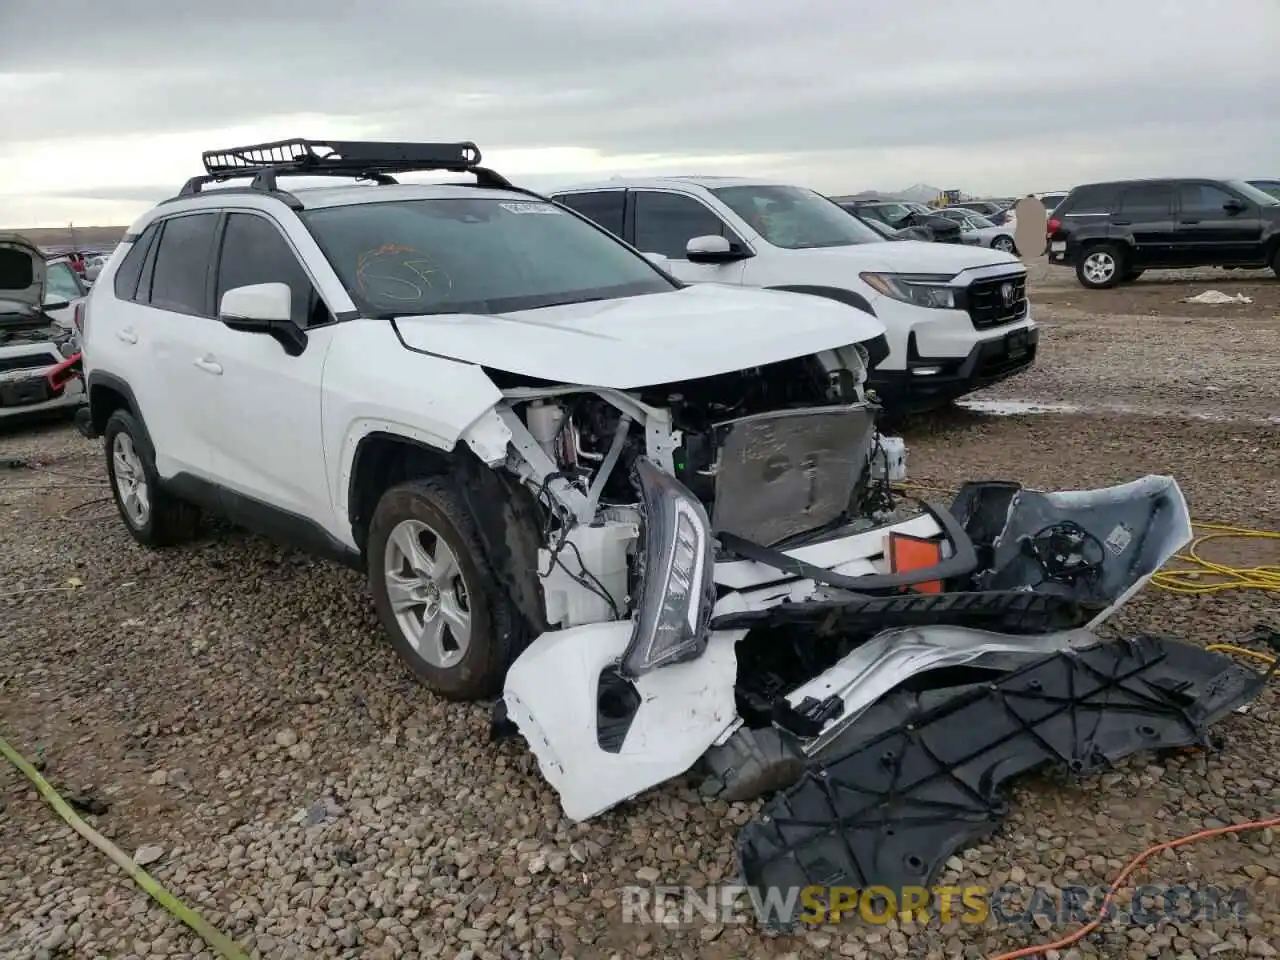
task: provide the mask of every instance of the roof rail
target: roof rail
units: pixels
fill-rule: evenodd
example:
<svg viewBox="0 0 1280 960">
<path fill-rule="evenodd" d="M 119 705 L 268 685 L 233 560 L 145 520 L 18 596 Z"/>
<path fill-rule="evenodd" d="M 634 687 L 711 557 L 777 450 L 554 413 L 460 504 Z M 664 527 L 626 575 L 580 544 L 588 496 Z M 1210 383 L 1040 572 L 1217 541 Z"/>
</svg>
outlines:
<svg viewBox="0 0 1280 960">
<path fill-rule="evenodd" d="M 286 140 L 207 151 L 202 154 L 206 175 L 189 178 L 179 193 L 179 198 L 199 194 L 204 185 L 252 175 L 251 189 L 277 194 L 290 201 L 297 201 L 278 189 L 277 176 L 340 176 L 373 181 L 379 184 L 395 184 L 394 173 L 442 171 L 474 173 L 478 185 L 506 189 L 513 187 L 504 177 L 480 165 L 481 152 L 474 142 L 436 143 L 358 141 L 323 141 L 296 138 Z"/>
</svg>

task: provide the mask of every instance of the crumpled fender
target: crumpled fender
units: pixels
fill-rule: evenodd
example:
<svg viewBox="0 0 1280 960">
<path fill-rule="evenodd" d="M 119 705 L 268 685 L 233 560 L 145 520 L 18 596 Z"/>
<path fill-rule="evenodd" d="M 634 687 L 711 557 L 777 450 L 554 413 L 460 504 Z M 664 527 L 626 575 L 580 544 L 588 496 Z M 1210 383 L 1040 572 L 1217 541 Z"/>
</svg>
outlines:
<svg viewBox="0 0 1280 960">
<path fill-rule="evenodd" d="M 703 656 L 687 663 L 675 664 L 642 675 L 633 682 L 640 701 L 617 753 L 605 751 L 598 741 L 598 693 L 601 672 L 620 659 L 633 634 L 630 620 L 585 625 L 542 634 L 515 660 L 506 677 L 503 697 L 509 719 L 515 723 L 537 759 L 542 775 L 558 792 L 565 815 L 576 821 L 584 820 L 688 770 L 737 720 L 734 692 L 737 666 L 735 645 L 746 631 L 714 631 Z"/>
</svg>

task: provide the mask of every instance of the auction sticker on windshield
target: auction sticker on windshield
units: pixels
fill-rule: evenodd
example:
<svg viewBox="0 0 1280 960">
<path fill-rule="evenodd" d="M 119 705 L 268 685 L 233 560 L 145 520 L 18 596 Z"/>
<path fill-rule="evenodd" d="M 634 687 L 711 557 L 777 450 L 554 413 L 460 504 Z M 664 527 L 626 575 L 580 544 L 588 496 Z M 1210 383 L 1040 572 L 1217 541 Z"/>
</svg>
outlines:
<svg viewBox="0 0 1280 960">
<path fill-rule="evenodd" d="M 503 202 L 499 205 L 507 211 L 517 214 L 548 214 L 563 215 L 565 211 L 550 203 L 533 201 L 520 201 L 516 202 Z"/>
</svg>

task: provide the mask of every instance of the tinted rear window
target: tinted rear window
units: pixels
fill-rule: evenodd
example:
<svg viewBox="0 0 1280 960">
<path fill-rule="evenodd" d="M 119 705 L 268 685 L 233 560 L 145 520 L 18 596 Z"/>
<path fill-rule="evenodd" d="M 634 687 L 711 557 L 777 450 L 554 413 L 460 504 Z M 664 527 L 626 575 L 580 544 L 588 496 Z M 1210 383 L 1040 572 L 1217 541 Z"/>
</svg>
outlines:
<svg viewBox="0 0 1280 960">
<path fill-rule="evenodd" d="M 1121 198 L 1120 210 L 1125 213 L 1152 216 L 1164 215 L 1170 212 L 1174 193 L 1172 186 L 1168 184 L 1137 184 L 1124 189 Z"/>
<path fill-rule="evenodd" d="M 569 207 L 620 238 L 623 234 L 623 222 L 625 193 L 621 190 L 603 191 L 560 195 L 553 198 L 558 202 Z"/>
<path fill-rule="evenodd" d="M 1081 187 L 1072 191 L 1060 205 L 1062 212 L 1068 212 L 1074 214 L 1101 214 L 1111 212 L 1115 190 L 1111 186 L 1098 184 Z"/>
<path fill-rule="evenodd" d="M 151 224 L 131 246 L 116 272 L 114 280 L 114 292 L 118 299 L 133 300 L 136 295 L 139 281 L 148 250 L 159 228 L 159 224 Z"/>
<path fill-rule="evenodd" d="M 218 219 L 218 213 L 202 213 L 176 217 L 165 221 L 154 261 L 149 303 L 153 306 L 171 311 L 200 315 L 207 313 L 207 278 L 212 254 L 215 229 Z"/>
</svg>

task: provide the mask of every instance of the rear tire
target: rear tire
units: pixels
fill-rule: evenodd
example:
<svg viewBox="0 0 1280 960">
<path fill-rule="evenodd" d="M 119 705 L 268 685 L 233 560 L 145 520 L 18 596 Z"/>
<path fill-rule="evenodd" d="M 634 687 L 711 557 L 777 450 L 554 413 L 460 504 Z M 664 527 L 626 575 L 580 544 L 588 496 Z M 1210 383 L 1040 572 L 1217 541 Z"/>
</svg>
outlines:
<svg viewBox="0 0 1280 960">
<path fill-rule="evenodd" d="M 452 484 L 442 477 L 424 477 L 400 484 L 384 492 L 371 519 L 366 554 L 370 587 L 377 613 L 398 654 L 430 689 L 451 700 L 485 699 L 500 692 L 506 672 L 519 648 L 523 621 L 503 589 L 486 556 L 475 520 Z"/>
<path fill-rule="evenodd" d="M 1271 262 L 1271 268 L 1274 274 L 1280 279 L 1280 244 L 1278 244 L 1273 248 Z"/>
<path fill-rule="evenodd" d="M 1121 249 L 1113 244 L 1100 244 L 1083 250 L 1076 266 L 1077 277 L 1080 284 L 1089 289 L 1107 289 L 1112 288 L 1121 283 L 1125 272 L 1124 255 Z"/>
<path fill-rule="evenodd" d="M 1012 238 L 1002 235 L 994 238 L 990 246 L 994 249 L 1004 253 L 1015 254 L 1017 253 L 1016 247 Z"/>
<path fill-rule="evenodd" d="M 137 419 L 127 410 L 120 409 L 112 413 L 104 428 L 107 473 L 114 500 L 126 528 L 136 541 L 148 547 L 170 546 L 193 539 L 198 531 L 201 516 L 198 508 L 174 497 L 163 489 L 154 462 L 154 451 L 146 433 Z"/>
</svg>

